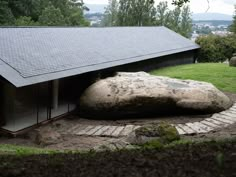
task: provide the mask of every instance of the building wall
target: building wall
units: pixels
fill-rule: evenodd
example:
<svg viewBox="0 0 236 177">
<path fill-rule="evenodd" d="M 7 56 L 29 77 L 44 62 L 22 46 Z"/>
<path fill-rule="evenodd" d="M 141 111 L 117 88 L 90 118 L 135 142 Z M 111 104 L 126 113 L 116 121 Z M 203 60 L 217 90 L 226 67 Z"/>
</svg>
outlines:
<svg viewBox="0 0 236 177">
<path fill-rule="evenodd" d="M 62 115 L 72 111 L 76 108 L 76 101 L 72 95 L 73 94 L 72 89 L 71 78 L 67 78 L 59 80 L 59 92 L 58 107 L 53 109 L 52 102 L 52 83 L 51 81 L 33 85 L 23 87 L 19 88 L 14 87 L 13 85 L 6 81 L 1 82 L 0 86 L 1 90 L 2 98 L 0 102 L 2 106 L 0 109 L 1 114 L 0 121 L 1 122 L 0 127 L 11 132 L 15 132 L 48 120 Z"/>
<path fill-rule="evenodd" d="M 195 59 L 196 51 L 187 51 L 189 52 L 184 52 L 176 54 L 166 56 L 162 57 L 154 58 L 148 60 L 137 62 L 116 67 L 109 69 L 112 71 L 124 71 L 133 72 L 142 71 L 149 72 L 149 71 L 164 67 L 171 66 L 179 65 L 184 64 L 190 64 L 195 62 Z"/>
<path fill-rule="evenodd" d="M 120 71 L 127 72 L 135 72 L 142 71 L 149 72 L 156 69 L 164 67 L 179 65 L 184 64 L 190 64 L 195 63 L 196 58 L 197 54 L 197 50 L 191 50 L 193 51 L 189 51 L 175 54 L 162 57 L 154 58 L 143 61 L 137 62 L 132 63 L 106 69 L 85 74 L 90 80 L 94 81 L 99 78 L 105 78 L 109 76 L 114 75 L 115 72 L 122 72 Z"/>
</svg>

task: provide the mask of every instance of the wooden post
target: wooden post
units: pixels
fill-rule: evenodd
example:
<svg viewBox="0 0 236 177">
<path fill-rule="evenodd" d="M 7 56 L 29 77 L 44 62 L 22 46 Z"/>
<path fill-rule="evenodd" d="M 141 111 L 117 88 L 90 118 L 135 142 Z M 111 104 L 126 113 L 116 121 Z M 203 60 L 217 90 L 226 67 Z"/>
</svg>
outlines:
<svg viewBox="0 0 236 177">
<path fill-rule="evenodd" d="M 59 90 L 59 80 L 54 80 L 52 83 L 52 88 L 53 100 L 52 105 L 53 109 L 57 109 L 58 108 L 58 104 Z"/>
</svg>

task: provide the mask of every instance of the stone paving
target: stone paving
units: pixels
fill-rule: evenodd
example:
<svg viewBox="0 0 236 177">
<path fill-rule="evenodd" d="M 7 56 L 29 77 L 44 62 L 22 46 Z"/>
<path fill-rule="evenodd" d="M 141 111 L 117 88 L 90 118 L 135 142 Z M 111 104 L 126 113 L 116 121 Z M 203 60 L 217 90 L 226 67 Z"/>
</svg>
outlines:
<svg viewBox="0 0 236 177">
<path fill-rule="evenodd" d="M 86 125 L 78 126 L 80 125 L 76 125 L 64 133 L 67 134 L 72 134 L 80 136 L 95 136 L 112 137 L 124 137 L 131 133 L 133 131 L 142 126 L 131 125 L 121 126 L 117 126 L 99 125 Z"/>
<path fill-rule="evenodd" d="M 218 129 L 229 126 L 230 125 L 236 123 L 236 101 L 235 104 L 229 109 L 225 111 L 212 115 L 212 117 L 208 118 L 205 119 L 199 122 L 190 123 L 178 124 L 173 124 L 171 125 L 175 126 L 180 135 L 188 135 L 195 134 L 208 133 L 217 129 Z M 80 136 L 92 136 L 113 137 L 124 137 L 130 134 L 131 132 L 140 127 L 141 126 L 133 125 L 118 126 L 100 125 L 76 125 L 71 128 L 64 133 L 69 134 L 67 133 L 72 134 Z"/>
</svg>

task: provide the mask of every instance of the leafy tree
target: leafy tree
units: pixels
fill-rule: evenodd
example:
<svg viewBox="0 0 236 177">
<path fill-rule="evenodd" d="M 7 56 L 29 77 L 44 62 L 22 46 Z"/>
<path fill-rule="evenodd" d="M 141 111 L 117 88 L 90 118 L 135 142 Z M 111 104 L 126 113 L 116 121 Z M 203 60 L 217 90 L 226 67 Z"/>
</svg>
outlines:
<svg viewBox="0 0 236 177">
<path fill-rule="evenodd" d="M 38 17 L 40 13 L 40 9 L 39 8 L 40 4 L 40 0 L 9 0 L 9 7 L 12 11 L 13 14 L 15 18 L 19 18 L 21 16 L 26 16 L 30 17 L 34 20 L 38 20 Z"/>
<path fill-rule="evenodd" d="M 156 15 L 157 25 L 165 26 L 169 26 L 170 18 L 171 14 L 168 8 L 168 4 L 167 1 L 161 1 L 157 6 L 156 11 Z"/>
<path fill-rule="evenodd" d="M 236 4 L 235 6 L 235 13 L 233 18 L 233 22 L 231 26 L 230 27 L 230 31 L 235 33 L 236 35 Z"/>
<path fill-rule="evenodd" d="M 32 17 L 22 16 L 20 17 L 17 19 L 16 18 L 15 25 L 18 26 L 35 26 L 40 25 L 38 23 L 33 21 L 31 18 Z"/>
<path fill-rule="evenodd" d="M 222 36 L 213 35 L 210 35 L 206 36 L 202 36 L 197 38 L 196 43 L 198 43 L 201 47 L 200 51 L 199 52 L 199 62 L 222 62 L 232 57 L 232 54 L 236 52 L 236 35 Z"/>
<path fill-rule="evenodd" d="M 0 0 L 0 25 L 27 25 L 25 26 L 32 25 L 48 25 L 52 26 L 57 25 L 62 25 L 83 26 L 87 26 L 90 24 L 85 20 L 83 11 L 89 9 L 84 6 L 83 0 Z"/>
<path fill-rule="evenodd" d="M 73 7 L 70 11 L 69 18 L 68 16 L 66 20 L 68 25 L 71 26 L 89 26 L 89 22 L 85 20 L 84 16 L 83 15 L 83 10 L 79 8 L 79 9 L 75 7 Z"/>
<path fill-rule="evenodd" d="M 0 0 L 0 25 L 10 25 L 14 24 L 14 21 L 15 19 L 10 8 L 8 6 L 8 2 L 4 0 Z"/>
<path fill-rule="evenodd" d="M 181 8 L 177 7 L 173 10 L 169 10 L 168 3 L 163 1 L 158 4 L 156 8 L 154 6 L 154 1 L 150 0 L 120 0 L 118 5 L 117 0 L 110 0 L 107 8 L 105 14 L 102 25 L 107 26 L 148 26 L 152 25 L 165 26 L 177 32 L 186 37 L 190 37 L 192 29 L 192 22 L 191 17 L 190 10 L 189 6 L 185 6 Z"/>
<path fill-rule="evenodd" d="M 172 3 L 174 5 L 179 6 L 177 7 L 182 7 L 185 3 L 190 2 L 190 0 L 173 0 Z"/>
<path fill-rule="evenodd" d="M 48 26 L 61 26 L 66 25 L 64 16 L 62 14 L 60 9 L 58 8 L 56 8 L 52 5 L 50 5 L 44 9 L 42 13 L 43 14 L 39 16 L 39 22 L 41 25 Z"/>
<path fill-rule="evenodd" d="M 184 36 L 188 38 L 191 37 L 192 27 L 192 22 L 190 10 L 189 6 L 184 6 L 186 7 L 183 7 L 181 15 L 181 20 L 179 32 L 178 30 L 177 32 Z"/>
<path fill-rule="evenodd" d="M 168 27 L 176 32 L 179 32 L 180 31 L 181 15 L 181 9 L 180 7 L 176 7 L 174 10 L 170 11 L 171 16 L 170 14 L 169 25 L 166 27 Z"/>
<path fill-rule="evenodd" d="M 104 17 L 102 21 L 102 25 L 105 26 L 116 26 L 117 24 L 117 16 L 118 12 L 119 4 L 117 0 L 109 0 L 108 6 L 105 9 Z"/>
<path fill-rule="evenodd" d="M 155 24 L 165 26 L 184 36 L 189 38 L 191 35 L 192 27 L 192 23 L 190 10 L 189 6 L 185 6 L 181 8 L 180 7 L 176 7 L 174 10 L 169 10 L 168 8 L 168 4 L 165 0 L 165 2 L 161 2 L 157 5 L 156 12 L 156 17 L 157 23 Z"/>
<path fill-rule="evenodd" d="M 144 26 L 153 25 L 153 24 L 155 20 L 155 15 L 154 0 L 120 0 L 119 3 L 119 9 L 117 17 L 118 17 L 117 21 L 117 25 L 120 26 Z"/>
</svg>

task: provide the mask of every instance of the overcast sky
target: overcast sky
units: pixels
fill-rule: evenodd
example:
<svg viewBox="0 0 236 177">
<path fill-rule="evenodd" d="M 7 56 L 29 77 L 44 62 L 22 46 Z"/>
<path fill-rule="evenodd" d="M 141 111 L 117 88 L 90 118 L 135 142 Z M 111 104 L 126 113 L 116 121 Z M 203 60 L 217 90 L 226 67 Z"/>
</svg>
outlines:
<svg viewBox="0 0 236 177">
<path fill-rule="evenodd" d="M 233 15 L 234 13 L 234 4 L 236 4 L 236 0 L 209 0 L 210 10 L 209 8 L 208 12 L 214 12 L 226 14 Z M 190 4 L 191 11 L 195 13 L 202 13 L 206 11 L 208 7 L 208 5 L 207 0 L 189 0 L 191 1 Z M 85 3 L 94 4 L 107 4 L 108 2 L 108 0 L 84 0 Z M 171 5 L 172 0 L 167 0 Z M 155 0 L 157 4 L 160 0 Z"/>
</svg>

